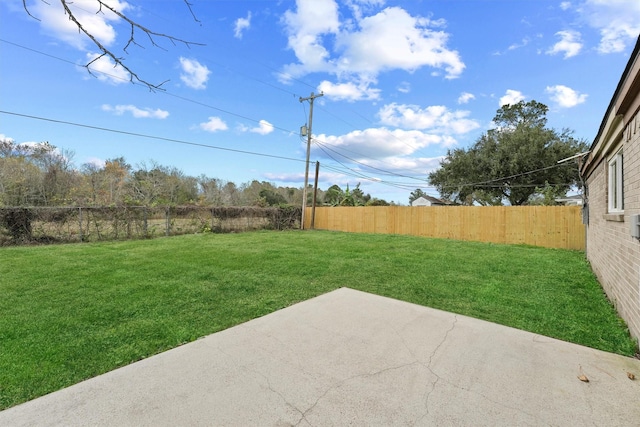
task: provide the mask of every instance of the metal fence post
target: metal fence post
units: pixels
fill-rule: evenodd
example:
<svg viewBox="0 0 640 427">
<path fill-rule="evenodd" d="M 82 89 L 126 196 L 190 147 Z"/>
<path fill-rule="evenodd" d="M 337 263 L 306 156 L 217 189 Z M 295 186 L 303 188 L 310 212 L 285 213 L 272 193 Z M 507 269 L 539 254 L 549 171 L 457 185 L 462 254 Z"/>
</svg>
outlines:
<svg viewBox="0 0 640 427">
<path fill-rule="evenodd" d="M 170 209 L 168 206 L 165 211 L 165 217 L 166 221 L 165 234 L 167 236 L 169 236 L 170 232 Z"/>
<path fill-rule="evenodd" d="M 144 237 L 148 237 L 148 212 L 147 207 L 144 207 L 143 210 L 144 214 L 143 218 L 143 229 Z"/>
<path fill-rule="evenodd" d="M 83 208 L 79 207 L 79 233 L 80 241 L 83 241 L 83 233 L 82 224 L 83 220 L 82 213 L 82 209 Z"/>
</svg>

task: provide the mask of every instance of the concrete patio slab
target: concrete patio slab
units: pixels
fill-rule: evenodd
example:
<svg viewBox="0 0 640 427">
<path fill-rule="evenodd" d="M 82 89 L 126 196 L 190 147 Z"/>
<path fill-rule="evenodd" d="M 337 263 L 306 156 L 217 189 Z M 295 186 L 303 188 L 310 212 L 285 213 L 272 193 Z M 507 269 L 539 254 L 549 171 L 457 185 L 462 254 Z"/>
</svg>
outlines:
<svg viewBox="0 0 640 427">
<path fill-rule="evenodd" d="M 1 412 L 0 426 L 76 426 L 99 425 L 124 426 L 200 425 L 213 426 L 362 425 L 517 426 L 551 425 L 640 426 L 640 381 L 627 378 L 628 371 L 640 379 L 640 360 L 624 357 L 471 318 L 343 288 L 133 364 Z M 581 374 L 590 381 L 580 381 Z"/>
</svg>

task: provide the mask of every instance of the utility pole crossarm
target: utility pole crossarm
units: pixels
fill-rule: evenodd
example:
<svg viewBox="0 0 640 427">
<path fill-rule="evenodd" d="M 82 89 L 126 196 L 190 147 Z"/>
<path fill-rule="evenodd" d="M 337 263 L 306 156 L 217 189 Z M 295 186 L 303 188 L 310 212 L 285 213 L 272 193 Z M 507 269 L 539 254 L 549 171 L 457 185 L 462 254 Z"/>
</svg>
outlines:
<svg viewBox="0 0 640 427">
<path fill-rule="evenodd" d="M 312 92 L 310 96 L 305 98 L 301 97 L 299 99 L 300 102 L 309 101 L 310 105 L 309 120 L 307 134 L 307 149 L 306 153 L 305 174 L 303 192 L 302 210 L 301 223 L 301 229 L 304 229 L 305 215 L 305 211 L 307 199 L 308 173 L 309 173 L 310 148 L 312 136 L 313 103 L 315 99 L 324 95 L 322 92 L 319 94 L 315 94 Z"/>
</svg>

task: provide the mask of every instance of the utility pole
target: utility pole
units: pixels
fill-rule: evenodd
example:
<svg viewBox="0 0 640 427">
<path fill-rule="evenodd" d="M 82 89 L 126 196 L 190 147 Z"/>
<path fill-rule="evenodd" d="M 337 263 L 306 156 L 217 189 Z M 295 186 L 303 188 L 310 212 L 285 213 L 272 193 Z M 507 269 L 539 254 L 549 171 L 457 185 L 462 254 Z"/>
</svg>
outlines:
<svg viewBox="0 0 640 427">
<path fill-rule="evenodd" d="M 320 164 L 317 160 L 316 163 L 315 177 L 314 184 L 314 190 L 312 202 L 312 210 L 310 228 L 313 229 L 315 228 L 315 213 L 317 202 L 317 198 L 318 184 L 319 172 Z"/>
<path fill-rule="evenodd" d="M 303 193 L 302 210 L 301 225 L 301 229 L 304 229 L 305 215 L 305 211 L 307 200 L 307 194 L 308 178 L 309 170 L 310 148 L 312 136 L 312 127 L 313 109 L 313 105 L 315 98 L 320 97 L 324 95 L 322 92 L 316 95 L 312 92 L 310 96 L 304 98 L 300 97 L 299 99 L 300 103 L 308 100 L 310 102 L 309 125 L 307 131 L 307 149 L 306 154 L 305 175 Z"/>
</svg>

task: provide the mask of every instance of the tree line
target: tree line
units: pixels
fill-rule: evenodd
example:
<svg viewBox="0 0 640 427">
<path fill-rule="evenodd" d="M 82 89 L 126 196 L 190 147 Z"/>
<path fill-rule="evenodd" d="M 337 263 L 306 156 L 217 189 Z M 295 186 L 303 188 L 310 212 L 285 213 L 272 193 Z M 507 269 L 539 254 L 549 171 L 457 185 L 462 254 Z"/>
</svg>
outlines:
<svg viewBox="0 0 640 427">
<path fill-rule="evenodd" d="M 106 160 L 103 165 L 88 163 L 76 168 L 72 162 L 73 153 L 58 149 L 47 142 L 35 144 L 16 144 L 12 139 L 0 139 L 0 206 L 169 206 L 192 205 L 215 206 L 265 206 L 302 205 L 303 188 L 277 186 L 268 182 L 254 180 L 237 186 L 234 182 L 204 176 L 192 177 L 173 167 L 154 163 L 131 166 L 123 156 Z M 573 138 L 570 130 L 559 131 L 546 127 L 548 106 L 535 101 L 523 102 L 501 107 L 493 120 L 495 127 L 482 134 L 469 149 L 457 148 L 448 151 L 439 168 L 428 175 L 428 183 L 437 189 L 443 200 L 452 204 L 473 205 L 501 205 L 552 204 L 571 189 L 581 187 L 580 175 L 575 163 L 562 161 L 574 158 L 579 162 L 579 153 L 586 154 L 587 142 Z M 317 189 L 316 205 L 327 206 L 385 206 L 391 203 L 364 193 L 358 184 L 353 189 L 332 185 L 325 191 Z M 409 196 L 409 203 L 425 193 L 419 187 Z M 314 191 L 309 185 L 307 207 L 312 205 Z"/>
<path fill-rule="evenodd" d="M 191 205 L 214 206 L 254 206 L 263 207 L 272 206 L 301 205 L 303 194 L 302 188 L 277 186 L 268 182 L 255 180 L 238 185 L 234 182 L 202 175 L 195 177 L 187 175 L 177 168 L 152 162 L 133 166 L 123 157 L 108 159 L 101 165 L 86 163 L 78 168 L 73 163 L 73 153 L 58 148 L 47 142 L 32 144 L 17 144 L 12 139 L 0 139 L 0 207 L 41 206 L 180 206 Z M 326 191 L 318 189 L 316 203 L 320 205 L 339 206 L 355 206 L 389 204 L 381 199 L 373 198 L 360 189 L 359 184 L 351 191 L 347 185 L 345 190 L 334 184 Z M 313 191 L 308 191 L 308 206 L 312 203 Z"/>
</svg>

